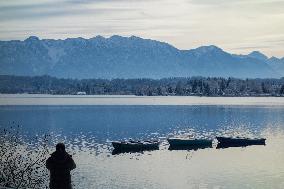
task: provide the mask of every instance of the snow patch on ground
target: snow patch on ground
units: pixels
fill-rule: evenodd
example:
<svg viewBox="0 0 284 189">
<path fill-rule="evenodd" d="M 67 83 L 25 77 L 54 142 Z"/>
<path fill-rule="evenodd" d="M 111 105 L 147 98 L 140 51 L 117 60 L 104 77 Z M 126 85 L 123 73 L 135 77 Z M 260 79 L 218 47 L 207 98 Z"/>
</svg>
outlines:
<svg viewBox="0 0 284 189">
<path fill-rule="evenodd" d="M 49 95 L 35 94 L 37 95 L 29 94 L 0 94 L 0 105 L 232 105 L 243 106 L 249 105 L 258 106 L 276 106 L 280 107 L 284 106 L 284 97 L 207 97 L 185 96 L 139 96 L 117 95 Z"/>
</svg>

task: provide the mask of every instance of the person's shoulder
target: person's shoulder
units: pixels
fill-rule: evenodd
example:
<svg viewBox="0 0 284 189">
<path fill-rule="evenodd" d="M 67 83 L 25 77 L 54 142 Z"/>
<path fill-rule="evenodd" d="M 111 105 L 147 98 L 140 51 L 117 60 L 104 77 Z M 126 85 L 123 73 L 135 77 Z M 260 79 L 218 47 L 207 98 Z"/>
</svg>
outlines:
<svg viewBox="0 0 284 189">
<path fill-rule="evenodd" d="M 72 155 L 66 152 L 65 155 L 67 158 L 71 158 L 72 160 Z"/>
<path fill-rule="evenodd" d="M 72 155 L 68 154 L 69 159 L 73 159 Z"/>
<path fill-rule="evenodd" d="M 55 151 L 51 153 L 50 156 L 54 156 L 58 153 Z"/>
<path fill-rule="evenodd" d="M 54 152 L 51 154 L 50 155 L 47 159 L 47 161 L 52 161 L 50 160 L 54 159 Z"/>
</svg>

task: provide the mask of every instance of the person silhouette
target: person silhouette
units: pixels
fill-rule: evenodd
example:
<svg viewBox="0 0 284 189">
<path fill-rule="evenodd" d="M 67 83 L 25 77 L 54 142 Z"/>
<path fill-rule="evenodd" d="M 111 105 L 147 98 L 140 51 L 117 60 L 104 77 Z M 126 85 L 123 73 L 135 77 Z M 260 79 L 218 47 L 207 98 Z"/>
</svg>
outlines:
<svg viewBox="0 0 284 189">
<path fill-rule="evenodd" d="M 62 143 L 58 143 L 56 146 L 56 151 L 52 153 L 50 157 L 47 159 L 46 163 L 46 167 L 50 172 L 50 181 L 49 185 L 50 189 L 72 189 L 70 171 L 76 168 L 76 165 L 71 155 L 68 154 L 65 150 L 65 145 Z"/>
</svg>

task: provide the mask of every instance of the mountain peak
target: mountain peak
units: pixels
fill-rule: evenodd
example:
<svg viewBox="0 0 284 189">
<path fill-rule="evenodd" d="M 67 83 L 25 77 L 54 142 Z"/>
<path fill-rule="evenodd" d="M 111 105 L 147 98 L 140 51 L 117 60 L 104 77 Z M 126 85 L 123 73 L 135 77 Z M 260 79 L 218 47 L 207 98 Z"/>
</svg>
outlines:
<svg viewBox="0 0 284 189">
<path fill-rule="evenodd" d="M 110 37 L 107 39 L 114 40 L 146 40 L 144 39 L 133 35 L 129 37 L 126 37 L 118 35 L 114 35 Z"/>
<path fill-rule="evenodd" d="M 224 51 L 220 48 L 214 45 L 211 45 L 207 46 L 202 46 L 195 49 L 197 50 L 204 53 L 213 52 L 223 51 L 222 52 Z"/>
<path fill-rule="evenodd" d="M 125 37 L 118 35 L 111 35 L 113 36 L 109 37 L 109 39 L 113 40 L 124 39 Z"/>
<path fill-rule="evenodd" d="M 39 41 L 40 39 L 36 36 L 31 36 L 26 39 L 23 41 Z"/>
<path fill-rule="evenodd" d="M 190 51 L 199 56 L 207 54 L 215 54 L 213 55 L 222 54 L 228 54 L 225 52 L 220 48 L 214 45 L 210 45 L 208 46 L 202 46 L 195 49 L 190 50 Z"/>
<path fill-rule="evenodd" d="M 254 51 L 249 54 L 248 55 L 249 57 L 254 58 L 261 60 L 266 60 L 269 58 L 267 56 L 262 53 L 258 51 Z"/>
<path fill-rule="evenodd" d="M 98 35 L 89 39 L 94 39 L 103 40 L 106 38 L 100 35 Z"/>
<path fill-rule="evenodd" d="M 272 56 L 272 57 L 268 59 L 269 64 L 270 63 L 279 64 L 284 64 L 284 58 L 279 58 Z"/>
<path fill-rule="evenodd" d="M 280 60 L 280 59 L 274 56 L 273 55 L 270 59 L 269 57 L 269 60 L 273 60 L 277 61 Z"/>
</svg>

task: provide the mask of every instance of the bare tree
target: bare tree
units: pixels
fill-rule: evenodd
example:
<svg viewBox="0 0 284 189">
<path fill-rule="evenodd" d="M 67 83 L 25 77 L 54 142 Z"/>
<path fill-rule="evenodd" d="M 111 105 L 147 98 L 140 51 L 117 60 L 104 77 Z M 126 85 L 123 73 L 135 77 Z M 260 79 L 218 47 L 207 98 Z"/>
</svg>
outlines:
<svg viewBox="0 0 284 189">
<path fill-rule="evenodd" d="M 0 130 L 0 186 L 4 187 L 21 188 L 47 188 L 48 174 L 47 170 L 45 168 L 45 160 L 49 153 L 48 150 L 48 141 L 49 136 L 47 135 L 40 137 L 35 138 L 32 143 L 28 144 L 19 133 L 20 126 L 14 126 L 7 128 Z"/>
</svg>

